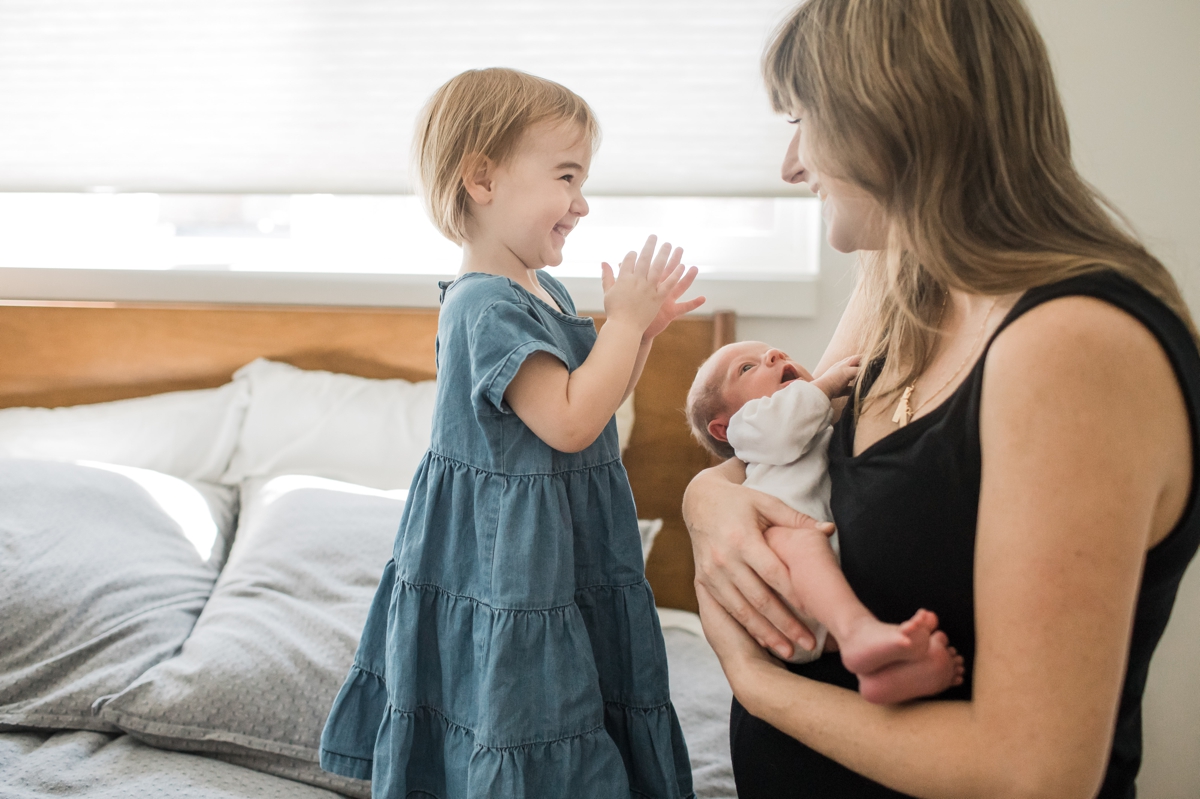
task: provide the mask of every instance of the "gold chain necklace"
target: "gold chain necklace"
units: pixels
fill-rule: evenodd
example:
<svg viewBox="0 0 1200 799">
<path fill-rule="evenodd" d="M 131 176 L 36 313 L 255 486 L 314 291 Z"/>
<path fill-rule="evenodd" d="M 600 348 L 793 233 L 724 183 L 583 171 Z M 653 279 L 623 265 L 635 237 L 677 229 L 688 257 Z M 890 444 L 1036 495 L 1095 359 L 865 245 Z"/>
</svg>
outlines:
<svg viewBox="0 0 1200 799">
<path fill-rule="evenodd" d="M 993 311 L 998 301 L 994 299 L 987 311 L 973 343 L 960 365 L 946 382 L 915 408 L 909 403 L 919 376 L 910 383 L 904 390 L 895 412 L 892 418 L 892 422 L 900 427 L 907 425 L 917 413 L 951 384 L 960 374 L 967 364 L 977 348 Z M 942 312 L 944 317 L 945 301 L 944 297 Z"/>
</svg>

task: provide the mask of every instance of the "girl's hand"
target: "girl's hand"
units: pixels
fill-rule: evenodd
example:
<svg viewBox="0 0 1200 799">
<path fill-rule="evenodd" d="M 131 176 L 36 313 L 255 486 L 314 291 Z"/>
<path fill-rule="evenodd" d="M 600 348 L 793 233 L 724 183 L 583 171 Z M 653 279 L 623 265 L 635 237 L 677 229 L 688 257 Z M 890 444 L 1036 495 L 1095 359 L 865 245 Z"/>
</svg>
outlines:
<svg viewBox="0 0 1200 799">
<path fill-rule="evenodd" d="M 688 268 L 660 307 L 659 312 L 643 334 L 643 343 L 648 343 L 661 333 L 677 318 L 697 309 L 705 302 L 706 298 L 702 296 L 681 303 L 677 300 L 689 289 L 698 273 L 698 269 L 694 266 Z"/>
<path fill-rule="evenodd" d="M 794 510 L 777 498 L 739 485 L 731 481 L 734 460 L 701 472 L 689 485 L 684 497 L 683 512 L 692 539 L 698 593 L 702 588 L 759 643 L 785 659 L 791 656 L 795 643 L 810 649 L 816 644 L 812 634 L 781 601 L 780 595 L 796 608 L 802 604 L 795 595 L 786 566 L 765 542 L 763 531 L 775 526 L 791 528 L 812 527 L 828 535 L 835 531 L 832 524 L 819 522 Z"/>
<path fill-rule="evenodd" d="M 630 251 L 622 261 L 619 273 L 615 276 L 609 263 L 602 263 L 602 279 L 605 314 L 611 320 L 617 320 L 631 324 L 644 334 L 684 276 L 684 268 L 680 261 L 683 251 L 679 248 L 672 249 L 669 243 L 665 243 L 655 255 L 656 236 L 650 235 L 640 254 Z"/>
</svg>

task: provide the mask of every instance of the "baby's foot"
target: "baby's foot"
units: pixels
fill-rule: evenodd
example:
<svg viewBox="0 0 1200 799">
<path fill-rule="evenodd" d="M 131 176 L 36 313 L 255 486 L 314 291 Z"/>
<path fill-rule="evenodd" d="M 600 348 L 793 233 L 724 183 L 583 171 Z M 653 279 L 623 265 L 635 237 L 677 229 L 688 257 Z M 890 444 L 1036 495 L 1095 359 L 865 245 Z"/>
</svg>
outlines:
<svg viewBox="0 0 1200 799">
<path fill-rule="evenodd" d="M 869 674 L 901 662 L 918 660 L 924 657 L 929 647 L 930 637 L 937 628 L 938 621 L 935 613 L 921 609 L 909 620 L 900 625 L 886 624 L 866 615 L 847 635 L 839 639 L 842 662 L 850 672 L 859 675 Z"/>
<path fill-rule="evenodd" d="M 964 660 L 949 644 L 945 632 L 937 631 L 929 639 L 926 656 L 921 659 L 897 663 L 873 673 L 859 676 L 859 692 L 867 701 L 878 704 L 891 704 L 940 693 L 950 687 L 962 684 L 964 672 Z"/>
</svg>

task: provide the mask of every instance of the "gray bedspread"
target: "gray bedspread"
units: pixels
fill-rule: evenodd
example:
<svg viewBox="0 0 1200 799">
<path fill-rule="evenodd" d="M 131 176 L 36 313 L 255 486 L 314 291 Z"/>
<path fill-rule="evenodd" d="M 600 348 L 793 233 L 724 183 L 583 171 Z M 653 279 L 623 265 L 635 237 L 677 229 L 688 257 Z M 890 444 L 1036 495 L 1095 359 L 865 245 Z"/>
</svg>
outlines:
<svg viewBox="0 0 1200 799">
<path fill-rule="evenodd" d="M 55 733 L 36 732 L 0 734 L 0 796 L 4 799 L 39 799 L 64 796 L 83 797 L 90 799 L 283 799 L 338 799 L 335 793 L 201 756 L 158 749 L 140 742 L 130 736 L 84 731 L 67 731 Z"/>
<path fill-rule="evenodd" d="M 671 694 L 688 747 L 692 766 L 694 786 L 698 799 L 736 799 L 729 749 L 729 718 L 732 694 L 715 654 L 701 635 L 669 626 L 665 619 L 663 632 L 667 650 L 670 673 Z"/>
<path fill-rule="evenodd" d="M 153 748 L 127 735 L 80 731 L 56 732 L 11 732 L 0 734 L 0 799 L 39 799 L 66 796 L 99 799 L 336 799 L 339 794 L 203 756 Z M 701 636 L 668 623 L 664 625 L 673 697 L 691 756 L 698 799 L 732 799 L 736 796 L 729 759 L 728 720 L 731 694 L 714 654 Z"/>
</svg>

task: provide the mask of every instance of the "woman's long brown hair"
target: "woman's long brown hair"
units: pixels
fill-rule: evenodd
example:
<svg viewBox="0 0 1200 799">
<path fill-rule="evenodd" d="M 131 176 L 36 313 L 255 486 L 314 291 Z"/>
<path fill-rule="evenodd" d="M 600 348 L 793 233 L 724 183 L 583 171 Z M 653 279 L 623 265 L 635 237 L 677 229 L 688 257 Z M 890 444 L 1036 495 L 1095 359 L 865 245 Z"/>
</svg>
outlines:
<svg viewBox="0 0 1200 799">
<path fill-rule="evenodd" d="M 888 249 L 865 257 L 859 285 L 872 309 L 860 344 L 868 362 L 886 358 L 885 368 L 870 393 L 870 401 L 888 401 L 924 371 L 935 349 L 939 313 L 948 287 L 984 295 L 1009 294 L 1097 270 L 1113 270 L 1145 288 L 1181 317 L 1199 345 L 1200 336 L 1172 276 L 1140 243 L 1125 218 L 1078 174 L 1072 159 L 1067 124 L 1044 43 L 1021 0 L 808 0 L 795 9 L 776 31 L 764 55 L 763 72 L 775 111 L 802 115 L 820 169 L 862 186 L 881 202 L 890 223 Z"/>
</svg>

